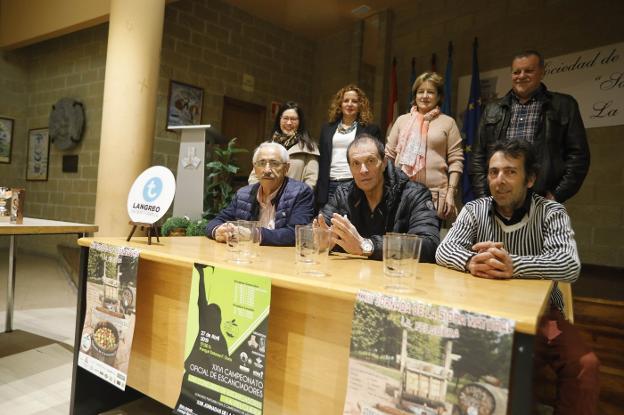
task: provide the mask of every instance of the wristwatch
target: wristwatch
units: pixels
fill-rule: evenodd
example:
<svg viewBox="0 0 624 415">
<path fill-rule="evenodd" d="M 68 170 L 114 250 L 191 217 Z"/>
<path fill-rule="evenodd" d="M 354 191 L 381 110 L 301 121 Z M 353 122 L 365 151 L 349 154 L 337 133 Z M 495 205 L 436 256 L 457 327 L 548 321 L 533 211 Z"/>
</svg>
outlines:
<svg viewBox="0 0 624 415">
<path fill-rule="evenodd" d="M 363 239 L 360 244 L 361 249 L 364 256 L 369 256 L 373 254 L 374 248 L 373 242 L 369 239 Z"/>
</svg>

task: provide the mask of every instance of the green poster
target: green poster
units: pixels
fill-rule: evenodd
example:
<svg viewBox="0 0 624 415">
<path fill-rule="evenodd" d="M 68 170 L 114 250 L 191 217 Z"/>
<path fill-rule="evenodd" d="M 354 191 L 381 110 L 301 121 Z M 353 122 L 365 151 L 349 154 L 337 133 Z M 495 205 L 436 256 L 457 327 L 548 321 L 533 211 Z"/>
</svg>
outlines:
<svg viewBox="0 0 624 415">
<path fill-rule="evenodd" d="M 186 333 L 185 370 L 181 391 L 174 413 L 184 415 L 207 414 L 236 415 L 261 415 L 263 406 L 264 378 L 271 285 L 270 279 L 242 272 L 233 271 L 195 263 L 193 271 Z"/>
</svg>

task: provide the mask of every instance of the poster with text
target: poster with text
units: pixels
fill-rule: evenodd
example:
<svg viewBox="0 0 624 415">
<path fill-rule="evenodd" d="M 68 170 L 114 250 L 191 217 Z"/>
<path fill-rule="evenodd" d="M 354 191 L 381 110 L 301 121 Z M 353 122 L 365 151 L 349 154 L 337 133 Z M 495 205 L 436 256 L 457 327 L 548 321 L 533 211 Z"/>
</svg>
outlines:
<svg viewBox="0 0 624 415">
<path fill-rule="evenodd" d="M 195 264 L 193 271 L 186 336 L 184 374 L 180 395 L 173 413 L 184 415 L 215 414 L 226 415 L 259 415 L 263 414 L 264 381 L 271 288 L 271 279 L 263 277 L 199 264 Z"/>
<path fill-rule="evenodd" d="M 350 349 L 348 384 L 344 415 L 506 415 L 507 407 L 513 336 L 515 322 L 510 320 L 373 292 L 362 291 L 358 294 L 355 306 Z"/>
<path fill-rule="evenodd" d="M 122 390 L 125 390 L 130 355 L 135 325 L 137 274 L 139 251 L 132 248 L 114 246 L 93 242 L 89 251 L 87 280 L 85 321 L 80 342 L 78 365 Z"/>
</svg>

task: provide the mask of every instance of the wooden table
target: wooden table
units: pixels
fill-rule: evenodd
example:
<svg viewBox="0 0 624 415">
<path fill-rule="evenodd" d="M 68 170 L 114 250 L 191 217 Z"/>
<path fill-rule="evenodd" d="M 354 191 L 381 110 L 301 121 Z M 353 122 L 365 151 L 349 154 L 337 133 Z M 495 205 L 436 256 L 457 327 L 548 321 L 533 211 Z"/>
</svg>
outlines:
<svg viewBox="0 0 624 415">
<path fill-rule="evenodd" d="M 74 414 L 96 414 L 135 397 L 134 389 L 172 408 L 176 403 L 184 370 L 184 344 L 192 266 L 196 262 L 272 277 L 272 295 L 265 379 L 264 414 L 342 414 L 346 390 L 352 315 L 356 294 L 361 289 L 383 291 L 382 262 L 337 256 L 330 256 L 330 276 L 321 278 L 299 276 L 295 274 L 294 248 L 260 247 L 259 260 L 249 265 L 237 265 L 227 262 L 226 246 L 202 237 L 161 238 L 160 243 L 148 246 L 145 238 L 136 238 L 129 242 L 122 238 L 84 238 L 79 240 L 82 250 L 71 409 Z M 85 312 L 86 272 L 88 248 L 93 241 L 140 249 L 137 289 L 136 325 L 127 383 L 131 390 L 123 393 L 75 365 Z M 481 279 L 430 264 L 419 264 L 418 291 L 411 296 L 424 301 L 512 319 L 516 321 L 511 397 L 513 414 L 528 414 L 531 400 L 531 362 L 537 321 L 548 303 L 551 281 L 519 280 L 495 281 Z"/>
<path fill-rule="evenodd" d="M 10 239 L 9 252 L 9 271 L 7 281 L 7 298 L 5 332 L 12 332 L 13 326 L 14 297 L 16 270 L 16 235 L 23 235 L 54 234 L 70 234 L 74 233 L 82 236 L 86 233 L 96 232 L 99 228 L 95 225 L 75 223 L 25 217 L 22 224 L 14 224 L 7 222 L 0 222 L 0 235 L 8 235 Z"/>
</svg>

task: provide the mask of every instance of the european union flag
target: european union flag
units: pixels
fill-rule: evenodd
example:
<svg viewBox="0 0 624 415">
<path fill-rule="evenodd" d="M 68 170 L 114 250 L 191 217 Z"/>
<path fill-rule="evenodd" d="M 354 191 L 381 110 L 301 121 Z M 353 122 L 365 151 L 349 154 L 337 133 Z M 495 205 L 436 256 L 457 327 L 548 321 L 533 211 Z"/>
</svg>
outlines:
<svg viewBox="0 0 624 415">
<path fill-rule="evenodd" d="M 444 80 L 444 100 L 441 108 L 441 112 L 447 115 L 452 117 L 451 105 L 452 99 L 452 61 L 452 57 L 453 47 L 452 42 L 449 42 L 448 51 L 448 57 Z"/>
<path fill-rule="evenodd" d="M 477 52 L 478 46 L 477 38 L 475 38 L 473 45 L 472 76 L 468 103 L 466 112 L 465 112 L 462 132 L 464 137 L 464 168 L 462 180 L 462 187 L 463 195 L 462 199 L 464 204 L 475 198 L 470 178 L 470 173 L 472 152 L 472 148 L 476 140 L 481 113 L 481 98 L 480 81 Z"/>
</svg>

